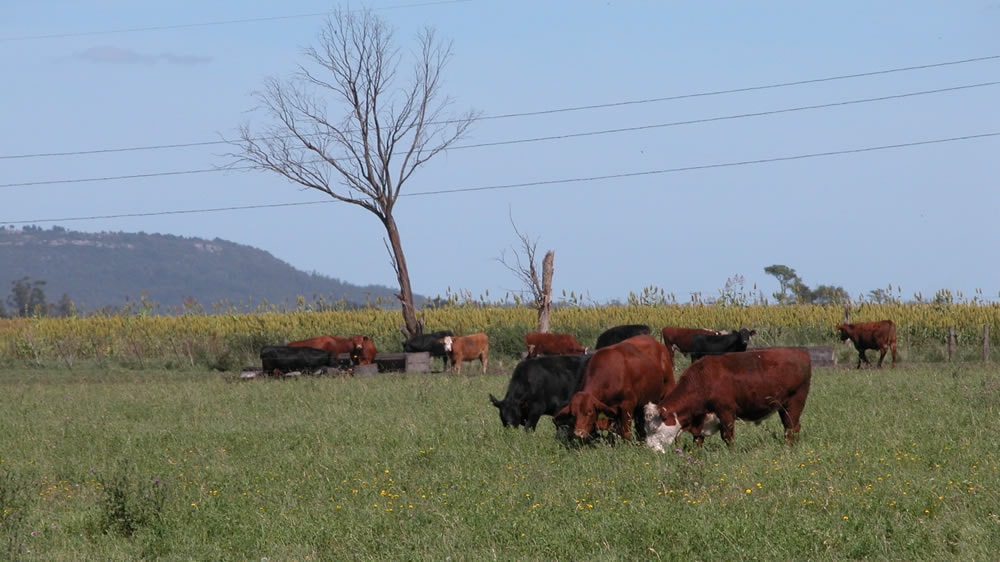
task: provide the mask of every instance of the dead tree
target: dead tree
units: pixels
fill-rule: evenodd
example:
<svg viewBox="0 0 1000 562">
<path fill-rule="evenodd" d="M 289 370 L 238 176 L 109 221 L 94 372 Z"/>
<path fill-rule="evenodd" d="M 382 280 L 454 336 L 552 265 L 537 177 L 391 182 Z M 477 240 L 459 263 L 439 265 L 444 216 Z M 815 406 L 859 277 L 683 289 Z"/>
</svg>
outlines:
<svg viewBox="0 0 1000 562">
<path fill-rule="evenodd" d="M 537 332 L 547 333 L 549 329 L 552 301 L 552 283 L 554 268 L 554 251 L 550 250 L 546 253 L 542 261 L 540 278 L 536 263 L 537 241 L 531 239 L 526 235 L 521 233 L 511 221 L 520 242 L 520 252 L 515 248 L 513 252 L 513 258 L 509 261 L 504 252 L 498 260 L 519 279 L 524 287 L 524 292 L 530 295 L 532 302 L 532 306 L 538 311 L 538 319 Z"/>
<path fill-rule="evenodd" d="M 338 201 L 358 206 L 374 214 L 386 229 L 385 245 L 398 281 L 405 335 L 420 334 L 406 258 L 393 211 L 405 183 L 419 167 L 463 137 L 477 116 L 472 111 L 457 117 L 444 114 L 452 101 L 441 93 L 442 72 L 451 56 L 451 43 L 439 41 L 431 28 L 421 31 L 410 67 L 401 69 L 402 53 L 393 40 L 393 30 L 370 10 L 354 11 L 339 8 L 327 20 L 316 46 L 304 50 L 310 66 L 302 66 L 288 79 L 268 78 L 263 89 L 254 94 L 270 124 L 253 131 L 246 123 L 240 129 L 240 139 L 231 143 L 240 149 L 232 164 L 249 163 L 251 168 L 273 172 L 298 185 L 319 191 Z"/>
</svg>

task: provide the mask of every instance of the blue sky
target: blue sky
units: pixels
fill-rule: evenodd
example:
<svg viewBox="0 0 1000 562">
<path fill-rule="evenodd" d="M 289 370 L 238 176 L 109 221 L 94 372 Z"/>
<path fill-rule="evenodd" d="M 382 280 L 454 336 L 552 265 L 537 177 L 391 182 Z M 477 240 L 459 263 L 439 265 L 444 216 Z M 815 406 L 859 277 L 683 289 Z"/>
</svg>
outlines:
<svg viewBox="0 0 1000 562">
<path fill-rule="evenodd" d="M 692 292 L 711 298 L 735 275 L 768 296 L 779 287 L 763 268 L 776 263 L 793 267 L 808 285 L 842 285 L 853 297 L 892 284 L 905 299 L 945 288 L 998 301 L 999 136 L 805 158 L 793 157 L 1000 133 L 999 87 L 1000 58 L 734 93 L 627 103 L 1000 56 L 1000 1 L 762 2 L 758 3 L 507 1 L 404 2 L 388 0 L 364 3 L 395 28 L 401 47 L 411 47 L 418 29 L 428 25 L 453 43 L 454 56 L 445 71 L 445 89 L 457 111 L 478 109 L 485 117 L 609 104 L 601 108 L 479 120 L 458 147 L 440 155 L 412 178 L 396 209 L 415 292 L 431 296 L 457 290 L 497 298 L 522 287 L 496 259 L 518 244 L 510 218 L 544 250 L 555 250 L 555 287 L 603 303 L 657 285 L 686 303 Z M 263 249 L 296 267 L 359 284 L 396 285 L 378 219 L 360 208 L 336 203 L 222 212 L 168 214 L 164 212 L 329 200 L 264 172 L 209 172 L 41 185 L 37 182 L 209 170 L 228 163 L 226 144 L 39 157 L 31 155 L 199 143 L 235 138 L 238 125 L 260 126 L 251 94 L 268 76 L 285 76 L 306 60 L 301 49 L 314 43 L 332 3 L 301 0 L 143 3 L 122 1 L 78 2 L 10 2 L 0 23 L 0 65 L 4 70 L 0 144 L 0 224 L 33 224 L 87 231 L 140 231 L 229 240 Z M 419 192 L 539 183 L 559 183 L 421 196 Z M 464 144 L 510 143 L 461 149 Z"/>
</svg>

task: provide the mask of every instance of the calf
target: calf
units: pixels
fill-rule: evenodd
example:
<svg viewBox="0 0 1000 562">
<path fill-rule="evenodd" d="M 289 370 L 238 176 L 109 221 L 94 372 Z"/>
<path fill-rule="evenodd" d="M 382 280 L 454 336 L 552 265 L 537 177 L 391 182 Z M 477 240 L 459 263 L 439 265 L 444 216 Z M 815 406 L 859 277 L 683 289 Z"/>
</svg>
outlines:
<svg viewBox="0 0 1000 562">
<path fill-rule="evenodd" d="M 374 342 L 367 336 L 363 335 L 355 335 L 351 337 L 353 347 L 350 353 L 352 364 L 357 365 L 368 365 L 374 363 L 377 352 Z"/>
<path fill-rule="evenodd" d="M 466 336 L 445 336 L 442 341 L 456 374 L 460 374 L 461 366 L 464 361 L 472 361 L 479 358 L 482 368 L 482 373 L 486 372 L 488 361 L 489 342 L 486 333 L 477 333 Z"/>
<path fill-rule="evenodd" d="M 403 350 L 410 353 L 423 352 L 429 352 L 431 357 L 439 357 L 443 360 L 442 370 L 447 369 L 448 355 L 444 348 L 443 339 L 448 336 L 454 336 L 453 332 L 449 330 L 441 330 L 425 334 L 421 334 L 413 337 L 403 342 Z"/>
<path fill-rule="evenodd" d="M 662 452 L 674 442 L 676 435 L 672 433 L 671 428 L 664 423 L 659 410 L 659 405 L 653 402 L 649 402 L 644 407 L 644 414 L 647 437 L 645 442 L 647 446 L 658 452 Z M 718 417 L 710 411 L 706 416 L 702 426 L 701 436 L 709 436 L 718 432 L 720 425 Z"/>
<path fill-rule="evenodd" d="M 684 372 L 676 386 L 658 404 L 660 417 L 664 421 L 663 438 L 669 446 L 683 430 L 692 432 L 699 447 L 704 440 L 706 420 L 711 412 L 718 417 L 721 436 L 728 446 L 733 443 L 735 419 L 758 422 L 777 411 L 785 431 L 785 440 L 791 444 L 800 430 L 800 420 L 808 395 L 811 377 L 811 363 L 808 352 L 801 348 L 766 348 L 749 351 L 707 356 L 691 364 Z"/>
<path fill-rule="evenodd" d="M 725 353 L 746 351 L 750 338 L 757 334 L 755 330 L 740 329 L 736 331 L 716 334 L 696 334 L 692 335 L 690 357 L 693 362 L 707 355 L 716 355 Z"/>
<path fill-rule="evenodd" d="M 648 335 L 652 332 L 648 325 L 636 324 L 622 325 L 613 327 L 600 334 L 596 341 L 594 349 L 598 349 L 612 345 L 638 335 Z"/>
<path fill-rule="evenodd" d="M 523 425 L 526 432 L 534 430 L 540 417 L 544 415 L 552 416 L 569 403 L 570 397 L 578 390 L 585 366 L 591 357 L 586 355 L 554 355 L 525 359 L 516 366 L 511 377 L 504 400 L 499 400 L 491 394 L 489 396 L 491 403 L 498 408 L 501 421 L 504 427 L 516 427 Z"/>
<path fill-rule="evenodd" d="M 692 339 L 696 334 L 717 335 L 721 333 L 719 331 L 700 328 L 668 327 L 670 326 L 661 329 L 661 335 L 663 343 L 668 347 L 674 348 L 686 355 L 690 354 L 692 350 Z"/>
<path fill-rule="evenodd" d="M 598 416 L 603 413 L 607 418 L 617 421 L 617 431 L 625 440 L 631 440 L 633 420 L 643 420 L 642 408 L 646 402 L 659 400 L 665 393 L 665 389 L 673 386 L 673 367 L 672 358 L 667 348 L 648 335 L 641 335 L 595 351 L 585 369 L 579 389 L 571 398 L 569 403 L 554 416 L 557 427 L 573 424 L 573 435 L 580 439 L 589 439 L 601 428 Z M 645 424 L 639 423 L 636 428 L 637 437 L 645 438 Z"/>
<path fill-rule="evenodd" d="M 337 358 L 330 351 L 307 346 L 266 346 L 261 349 L 260 355 L 263 373 L 278 376 L 296 371 L 313 372 L 326 367 L 337 367 Z"/>
<path fill-rule="evenodd" d="M 525 341 L 528 352 L 528 357 L 534 357 L 542 355 L 553 355 L 582 354 L 586 353 L 586 348 L 580 345 L 576 338 L 572 334 L 556 333 L 546 333 L 534 332 L 525 335 Z"/>
<path fill-rule="evenodd" d="M 859 370 L 863 360 L 867 365 L 872 365 L 866 356 L 866 350 L 871 349 L 879 350 L 880 354 L 877 366 L 880 369 L 888 350 L 892 352 L 892 366 L 895 367 L 897 358 L 896 337 L 896 327 L 891 320 L 877 321 L 851 324 L 843 322 L 836 327 L 843 342 L 852 341 L 859 355 L 857 366 Z"/>
</svg>

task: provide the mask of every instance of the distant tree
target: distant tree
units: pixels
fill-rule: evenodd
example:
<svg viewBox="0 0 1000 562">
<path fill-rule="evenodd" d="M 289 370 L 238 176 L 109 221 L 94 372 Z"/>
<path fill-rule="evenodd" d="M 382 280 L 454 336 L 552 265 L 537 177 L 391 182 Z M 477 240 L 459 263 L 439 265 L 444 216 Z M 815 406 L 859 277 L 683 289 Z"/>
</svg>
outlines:
<svg viewBox="0 0 1000 562">
<path fill-rule="evenodd" d="M 812 289 L 799 277 L 795 270 L 787 266 L 777 264 L 764 268 L 765 273 L 774 276 L 779 282 L 782 291 L 772 294 L 779 304 L 841 304 L 850 302 L 850 298 L 846 290 L 838 286 L 820 285 Z"/>
<path fill-rule="evenodd" d="M 409 273 L 394 210 L 403 186 L 419 167 L 463 137 L 477 116 L 473 111 L 454 118 L 445 114 L 452 101 L 441 93 L 443 70 L 451 56 L 451 43 L 439 41 L 432 29 L 425 29 L 418 37 L 414 60 L 408 72 L 400 72 L 401 50 L 394 44 L 393 29 L 369 10 L 336 9 L 321 32 L 318 47 L 308 47 L 304 53 L 314 67 L 301 66 L 289 80 L 268 79 L 263 90 L 255 94 L 263 111 L 274 124 L 253 132 L 247 124 L 241 127 L 239 140 L 234 142 L 241 150 L 234 163 L 246 162 L 256 169 L 273 172 L 297 184 L 323 193 L 338 201 L 358 206 L 374 214 L 384 227 L 388 239 L 385 244 L 397 277 L 404 324 L 401 330 L 406 338 L 422 332 L 422 326 L 417 320 Z"/>
<path fill-rule="evenodd" d="M 7 299 L 8 304 L 12 310 L 11 315 L 26 317 L 33 315 L 46 315 L 48 306 L 43 288 L 46 283 L 43 279 L 32 281 L 28 276 L 12 282 L 11 292 Z"/>
<path fill-rule="evenodd" d="M 792 302 L 795 296 L 795 289 L 801 290 L 802 281 L 793 269 L 784 265 L 775 264 L 764 268 L 764 272 L 775 277 L 779 281 L 780 292 L 773 293 L 773 296 L 779 304 L 788 304 Z"/>
<path fill-rule="evenodd" d="M 70 317 L 75 315 L 77 311 L 75 304 L 68 295 L 64 293 L 60 298 L 60 299 L 53 307 L 53 316 L 64 317 Z"/>
<path fill-rule="evenodd" d="M 536 259 L 537 249 L 537 240 L 533 240 L 519 231 L 511 218 L 511 223 L 520 242 L 521 254 L 515 247 L 512 258 L 508 258 L 504 251 L 497 260 L 517 276 L 525 288 L 525 292 L 531 296 L 533 305 L 538 313 L 537 332 L 548 333 L 552 306 L 552 282 L 554 270 L 554 251 L 550 250 L 546 253 L 542 261 L 540 275 Z"/>
</svg>

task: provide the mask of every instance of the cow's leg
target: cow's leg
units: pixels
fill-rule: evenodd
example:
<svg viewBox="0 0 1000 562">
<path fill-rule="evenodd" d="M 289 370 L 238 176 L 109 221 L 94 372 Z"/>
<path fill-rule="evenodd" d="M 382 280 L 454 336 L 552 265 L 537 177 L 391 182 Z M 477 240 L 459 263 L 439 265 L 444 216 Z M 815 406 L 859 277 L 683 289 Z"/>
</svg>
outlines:
<svg viewBox="0 0 1000 562">
<path fill-rule="evenodd" d="M 886 355 L 888 350 L 888 346 L 883 346 L 879 349 L 880 353 L 879 359 L 877 365 L 878 368 L 882 368 L 883 361 Z"/>
<path fill-rule="evenodd" d="M 727 412 L 720 413 L 718 411 L 716 414 L 720 422 L 720 434 L 722 438 L 726 443 L 729 448 L 732 448 L 734 438 L 735 416 L 734 414 Z"/>
<path fill-rule="evenodd" d="M 857 367 L 860 370 L 862 361 L 867 365 L 871 365 L 870 361 L 867 358 L 866 353 L 866 349 L 862 348 L 858 348 L 859 358 L 858 362 Z"/>
<path fill-rule="evenodd" d="M 892 356 L 892 367 L 896 367 L 897 353 L 896 343 L 894 340 L 890 343 L 890 347 Z"/>
<path fill-rule="evenodd" d="M 482 369 L 482 373 L 485 374 L 487 370 L 488 361 L 488 357 L 486 353 L 481 353 L 480 358 Z"/>
</svg>

